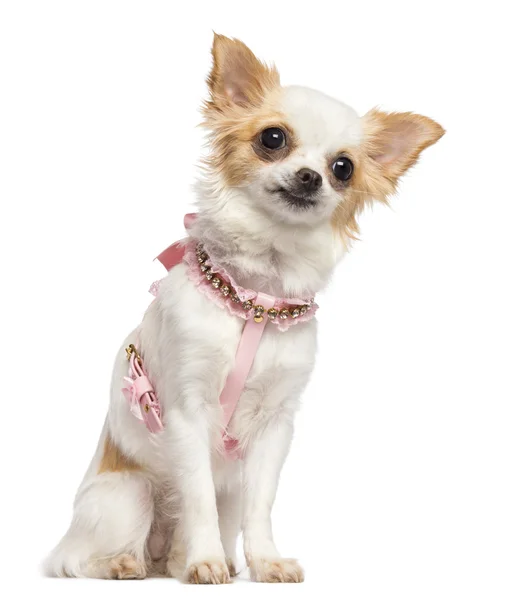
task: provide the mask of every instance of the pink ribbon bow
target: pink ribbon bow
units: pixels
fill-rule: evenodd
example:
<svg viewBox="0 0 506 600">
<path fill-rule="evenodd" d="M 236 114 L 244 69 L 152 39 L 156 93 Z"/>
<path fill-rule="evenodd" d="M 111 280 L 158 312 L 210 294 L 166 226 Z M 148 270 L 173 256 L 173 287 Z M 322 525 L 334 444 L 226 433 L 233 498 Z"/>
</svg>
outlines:
<svg viewBox="0 0 506 600">
<path fill-rule="evenodd" d="M 136 354 L 132 353 L 130 360 L 129 373 L 129 377 L 124 377 L 125 387 L 122 388 L 122 392 L 129 403 L 131 413 L 138 419 L 144 422 L 148 429 L 152 433 L 157 433 L 163 430 L 163 424 L 161 420 L 161 412 L 158 400 L 155 394 L 153 387 L 141 365 L 140 360 Z"/>
<path fill-rule="evenodd" d="M 125 387 L 121 389 L 125 397 L 129 403 L 131 413 L 138 419 L 142 421 L 144 420 L 142 415 L 140 403 L 140 398 L 137 393 L 135 383 L 133 379 L 129 377 L 124 377 Z"/>
</svg>

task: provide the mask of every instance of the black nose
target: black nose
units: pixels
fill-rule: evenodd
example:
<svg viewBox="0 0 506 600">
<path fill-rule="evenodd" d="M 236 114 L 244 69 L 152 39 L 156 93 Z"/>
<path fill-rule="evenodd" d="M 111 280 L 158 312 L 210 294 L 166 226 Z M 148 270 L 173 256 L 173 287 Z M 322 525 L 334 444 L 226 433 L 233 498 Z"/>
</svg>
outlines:
<svg viewBox="0 0 506 600">
<path fill-rule="evenodd" d="M 322 185 L 322 178 L 320 174 L 313 170 L 308 168 L 301 168 L 296 174 L 306 191 L 313 192 L 319 189 Z"/>
</svg>

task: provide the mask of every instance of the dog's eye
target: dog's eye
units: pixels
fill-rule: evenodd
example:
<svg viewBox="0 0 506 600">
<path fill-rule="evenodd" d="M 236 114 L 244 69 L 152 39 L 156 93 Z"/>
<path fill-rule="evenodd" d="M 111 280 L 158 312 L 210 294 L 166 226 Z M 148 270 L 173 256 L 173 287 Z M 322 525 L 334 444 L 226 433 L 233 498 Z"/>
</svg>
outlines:
<svg viewBox="0 0 506 600">
<path fill-rule="evenodd" d="M 349 180 L 352 175 L 354 167 L 352 161 L 345 156 L 341 156 L 334 162 L 332 166 L 332 170 L 336 178 L 341 181 L 345 181 Z"/>
<path fill-rule="evenodd" d="M 261 142 L 263 146 L 271 150 L 277 150 L 282 148 L 286 145 L 286 140 L 284 132 L 280 128 L 272 127 L 264 130 L 261 134 Z"/>
</svg>

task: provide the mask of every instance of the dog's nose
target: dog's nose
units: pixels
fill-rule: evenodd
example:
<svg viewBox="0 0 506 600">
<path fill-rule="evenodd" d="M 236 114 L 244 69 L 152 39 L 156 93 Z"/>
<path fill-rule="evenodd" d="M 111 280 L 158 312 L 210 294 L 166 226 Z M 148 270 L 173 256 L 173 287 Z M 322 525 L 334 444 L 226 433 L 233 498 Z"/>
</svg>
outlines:
<svg viewBox="0 0 506 600">
<path fill-rule="evenodd" d="M 313 192 L 319 189 L 322 185 L 322 178 L 320 174 L 313 170 L 308 168 L 301 168 L 296 174 L 306 191 Z"/>
</svg>

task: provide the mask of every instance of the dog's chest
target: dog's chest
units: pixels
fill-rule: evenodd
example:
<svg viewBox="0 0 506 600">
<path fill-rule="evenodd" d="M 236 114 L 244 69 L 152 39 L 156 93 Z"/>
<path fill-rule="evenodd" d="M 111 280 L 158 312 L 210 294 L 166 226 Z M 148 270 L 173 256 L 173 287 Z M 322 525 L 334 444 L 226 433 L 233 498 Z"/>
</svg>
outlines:
<svg viewBox="0 0 506 600">
<path fill-rule="evenodd" d="M 316 321 L 312 320 L 292 328 L 285 332 L 280 332 L 274 327 L 266 329 L 251 371 L 230 424 L 230 434 L 239 439 L 248 439 L 258 430 L 262 429 L 268 422 L 277 419 L 291 419 L 298 406 L 301 393 L 306 385 L 314 365 L 316 350 Z"/>
<path fill-rule="evenodd" d="M 178 367 L 188 372 L 188 377 L 200 377 L 205 374 L 205 401 L 214 405 L 228 375 L 235 366 L 236 354 L 240 341 L 245 321 L 229 313 L 226 308 L 218 306 L 185 277 L 184 268 L 177 267 L 170 273 L 160 290 L 161 307 L 167 321 L 176 325 L 169 328 L 170 333 L 162 343 L 173 352 L 183 352 L 187 360 Z M 230 433 L 242 436 L 253 427 L 259 427 L 268 419 L 282 412 L 294 412 L 300 393 L 308 379 L 313 366 L 316 349 L 316 320 L 297 324 L 282 333 L 271 323 L 267 323 L 250 372 L 230 424 Z M 168 363 L 179 363 L 177 359 Z"/>
</svg>

